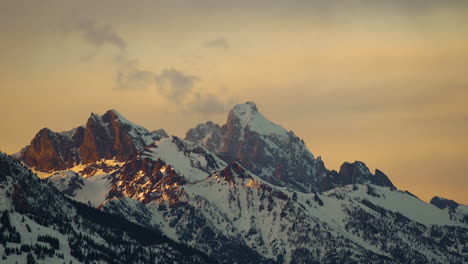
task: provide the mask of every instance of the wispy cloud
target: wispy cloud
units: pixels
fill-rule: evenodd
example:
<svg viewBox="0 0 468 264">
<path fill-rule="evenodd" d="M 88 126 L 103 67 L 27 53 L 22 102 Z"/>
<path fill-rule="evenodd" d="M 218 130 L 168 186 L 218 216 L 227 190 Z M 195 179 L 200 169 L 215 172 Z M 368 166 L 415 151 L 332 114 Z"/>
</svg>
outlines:
<svg viewBox="0 0 468 264">
<path fill-rule="evenodd" d="M 97 46 L 102 46 L 106 44 L 113 46 L 117 48 L 122 52 L 126 52 L 127 44 L 125 40 L 118 34 L 114 30 L 111 25 L 107 24 L 101 25 L 97 24 L 95 21 L 89 20 L 81 20 L 74 26 L 72 30 L 82 33 L 83 38 L 91 44 Z"/>
<path fill-rule="evenodd" d="M 205 47 L 212 48 L 216 48 L 227 49 L 230 47 L 228 42 L 224 37 L 220 37 L 215 39 L 209 40 L 203 43 L 204 48 Z"/>
<path fill-rule="evenodd" d="M 133 90 L 155 90 L 172 102 L 182 105 L 184 110 L 190 112 L 196 112 L 205 114 L 221 112 L 226 110 L 226 104 L 219 96 L 210 93 L 206 94 L 199 88 L 195 90 L 195 83 L 201 79 L 199 77 L 182 71 L 173 67 L 169 68 L 163 68 L 160 72 L 156 72 L 142 68 L 139 64 L 137 59 L 131 58 L 127 53 L 127 43 L 125 39 L 115 31 L 111 25 L 107 24 L 100 24 L 92 20 L 81 20 L 72 27 L 69 31 L 78 32 L 90 44 L 97 47 L 108 45 L 117 48 L 118 52 L 114 58 L 114 62 L 117 68 L 114 90 L 118 91 Z M 216 38 L 203 44 L 208 47 L 225 48 L 229 47 L 225 38 Z"/>
<path fill-rule="evenodd" d="M 125 90 L 146 89 L 150 87 L 154 84 L 155 76 L 153 72 L 145 70 L 139 68 L 137 60 L 129 60 L 125 57 L 119 57 L 115 59 L 120 68 L 117 73 L 116 83 L 115 88 L 117 90 Z"/>
<path fill-rule="evenodd" d="M 159 90 L 172 100 L 178 100 L 183 99 L 192 92 L 195 80 L 196 81 L 200 79 L 195 76 L 189 75 L 182 72 L 173 68 L 168 69 L 163 69 L 159 74 L 155 76 L 155 80 L 157 84 Z"/>
</svg>

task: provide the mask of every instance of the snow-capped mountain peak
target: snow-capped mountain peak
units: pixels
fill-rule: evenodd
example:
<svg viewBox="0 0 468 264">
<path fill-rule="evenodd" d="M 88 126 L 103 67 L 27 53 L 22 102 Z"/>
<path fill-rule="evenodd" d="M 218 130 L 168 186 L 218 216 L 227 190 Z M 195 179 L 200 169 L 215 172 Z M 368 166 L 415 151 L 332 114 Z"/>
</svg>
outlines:
<svg viewBox="0 0 468 264">
<path fill-rule="evenodd" d="M 286 141 L 288 133 L 283 127 L 272 122 L 266 118 L 259 112 L 257 107 L 255 103 L 251 102 L 245 102 L 247 103 L 237 105 L 229 112 L 228 119 L 227 123 L 233 125 L 234 122 L 238 124 L 238 128 L 241 134 L 241 138 L 243 138 L 245 129 L 248 129 L 257 133 L 260 135 L 265 136 L 273 134 L 281 137 Z"/>
<path fill-rule="evenodd" d="M 286 186 L 299 191 L 307 192 L 328 190 L 340 186 L 356 183 L 369 183 L 383 186 L 394 187 L 386 175 L 378 169 L 373 175 L 363 162 L 344 163 L 339 172 L 327 170 L 321 158 L 315 158 L 303 141 L 292 132 L 269 120 L 261 113 L 253 102 L 235 105 L 229 113 L 226 124 L 220 126 L 211 122 L 207 122 L 189 130 L 185 139 L 197 143 L 215 153 L 227 162 L 236 161 L 249 170 L 269 182 L 281 186 Z"/>
</svg>

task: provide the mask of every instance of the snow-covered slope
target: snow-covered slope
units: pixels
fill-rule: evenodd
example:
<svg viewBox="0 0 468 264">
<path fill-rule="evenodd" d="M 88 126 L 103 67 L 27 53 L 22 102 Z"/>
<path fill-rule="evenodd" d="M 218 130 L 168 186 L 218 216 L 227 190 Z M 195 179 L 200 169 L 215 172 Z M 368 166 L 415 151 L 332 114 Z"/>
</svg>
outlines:
<svg viewBox="0 0 468 264">
<path fill-rule="evenodd" d="M 403 191 L 389 189 L 384 187 L 369 185 L 350 185 L 334 189 L 325 193 L 329 197 L 345 197 L 354 202 L 362 203 L 364 201 L 371 201 L 373 205 L 395 213 L 399 213 L 411 220 L 428 226 L 431 225 L 444 225 L 468 227 L 468 223 L 451 219 L 449 213 L 423 201 L 414 196 Z"/>
<path fill-rule="evenodd" d="M 98 207 L 105 202 L 112 184 L 112 178 L 107 174 L 94 175 L 93 177 L 85 178 L 73 171 L 65 171 L 54 174 L 47 179 L 47 182 L 51 183 L 53 186 L 66 195 L 78 201 L 94 207 Z"/>
<path fill-rule="evenodd" d="M 242 259 L 238 252 L 240 247 L 249 257 L 243 262 L 256 263 L 270 259 L 280 262 L 293 263 L 310 263 L 314 261 L 325 263 L 358 261 L 366 259 L 368 263 L 404 263 L 412 261 L 424 263 L 460 263 L 468 259 L 465 242 L 468 237 L 468 223 L 453 218 L 449 212 L 426 203 L 407 193 L 392 188 L 366 184 L 350 185 L 333 189 L 322 194 L 296 192 L 288 187 L 278 187 L 257 176 L 236 162 L 225 163 L 208 151 L 194 144 L 175 137 L 169 137 L 149 146 L 110 175 L 113 180 L 107 201 L 100 207 L 106 211 L 124 216 L 131 221 L 160 229 L 172 239 L 191 245 L 219 259 L 229 258 L 233 261 Z M 356 170 L 367 170 L 358 166 Z"/>
<path fill-rule="evenodd" d="M 442 197 L 436 196 L 431 199 L 430 203 L 436 207 L 445 211 L 454 219 L 460 221 L 464 221 L 464 222 L 468 223 L 468 206 L 459 204 L 456 202 L 452 200 L 446 199 Z"/>
<path fill-rule="evenodd" d="M 114 263 L 212 263 L 204 254 L 168 239 L 155 230 L 145 228 L 127 221 L 120 217 L 107 214 L 82 204 L 71 201 L 41 180 L 17 161 L 0 152 L 0 263 L 7 263 Z"/>
<path fill-rule="evenodd" d="M 454 220 L 445 212 L 421 201 L 407 193 L 385 187 L 366 185 L 358 185 L 342 187 L 321 195 L 291 192 L 287 189 L 274 186 L 253 175 L 236 163 L 231 163 L 224 169 L 199 182 L 171 185 L 167 188 L 159 188 L 156 195 L 160 198 L 146 202 L 146 209 L 129 212 L 128 208 L 135 207 L 125 205 L 129 200 L 122 202 L 110 201 L 103 209 L 115 213 L 125 212 L 129 216 L 139 215 L 151 224 L 159 228 L 171 238 L 188 243 L 215 256 L 224 249 L 211 241 L 233 241 L 254 249 L 264 257 L 287 263 L 309 263 L 314 260 L 323 263 L 359 261 L 365 259 L 367 263 L 405 263 L 413 261 L 424 263 L 461 263 L 467 260 L 465 241 L 468 237 L 467 223 Z"/>
<path fill-rule="evenodd" d="M 225 166 L 227 164 L 215 155 L 196 144 L 181 139 L 173 136 L 156 142 L 151 146 L 142 151 L 138 158 L 142 159 L 147 158 L 155 160 L 161 160 L 176 170 L 179 175 L 184 176 L 184 178 L 190 182 L 194 182 L 202 180 L 209 176 L 211 172 L 215 171 Z"/>
</svg>

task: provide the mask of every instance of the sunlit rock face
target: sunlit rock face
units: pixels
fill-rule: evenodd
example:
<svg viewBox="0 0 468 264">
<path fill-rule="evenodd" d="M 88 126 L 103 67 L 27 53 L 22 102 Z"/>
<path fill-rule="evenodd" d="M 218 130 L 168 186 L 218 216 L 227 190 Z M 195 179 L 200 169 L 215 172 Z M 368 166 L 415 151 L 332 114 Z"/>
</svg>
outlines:
<svg viewBox="0 0 468 264">
<path fill-rule="evenodd" d="M 43 171 L 62 170 L 67 168 L 72 164 L 79 161 L 79 156 L 76 150 L 76 143 L 73 139 L 78 138 L 78 140 L 84 131 L 81 129 L 77 129 L 74 134 L 74 137 L 71 138 L 59 133 L 56 133 L 47 128 L 44 128 L 39 131 L 28 146 L 22 151 L 20 158 L 22 161 L 30 166 Z"/>
<path fill-rule="evenodd" d="M 114 159 L 118 161 L 125 161 L 132 154 L 153 142 L 160 139 L 161 135 L 165 131 L 156 131 L 153 133 L 140 126 L 134 124 L 127 120 L 115 110 L 109 110 L 102 116 L 92 113 L 85 126 L 81 126 L 69 131 L 57 133 L 45 128 L 38 132 L 29 145 L 24 148 L 18 155 L 21 161 L 39 171 L 47 171 L 62 170 L 73 167 L 78 164 L 86 164 L 95 162 L 104 159 Z"/>
</svg>

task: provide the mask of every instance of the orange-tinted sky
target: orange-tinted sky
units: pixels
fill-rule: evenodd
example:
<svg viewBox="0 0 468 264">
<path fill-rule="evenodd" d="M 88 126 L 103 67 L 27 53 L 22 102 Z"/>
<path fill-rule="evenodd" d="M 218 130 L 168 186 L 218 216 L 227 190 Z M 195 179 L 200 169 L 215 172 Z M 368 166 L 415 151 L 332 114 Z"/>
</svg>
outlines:
<svg viewBox="0 0 468 264">
<path fill-rule="evenodd" d="M 337 169 L 343 161 L 362 160 L 372 169 L 378 168 L 384 171 L 400 189 L 406 189 L 426 200 L 438 195 L 468 204 L 468 43 L 468 2 L 460 0 L 449 1 L 421 0 L 278 1 L 137 1 L 48 1 L 2 1 L 0 5 L 0 119 L 1 128 L 0 150 L 12 154 L 28 143 L 38 130 L 46 126 L 59 132 L 84 124 L 91 112 L 102 113 L 111 108 L 117 109 L 129 119 L 150 129 L 165 128 L 169 133 L 181 136 L 191 127 L 208 119 L 223 124 L 230 106 L 247 100 L 254 101 L 266 116 L 302 137 L 314 155 L 320 155 L 329 169 Z"/>
</svg>

